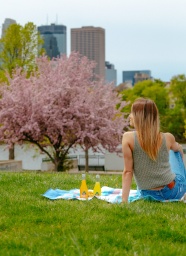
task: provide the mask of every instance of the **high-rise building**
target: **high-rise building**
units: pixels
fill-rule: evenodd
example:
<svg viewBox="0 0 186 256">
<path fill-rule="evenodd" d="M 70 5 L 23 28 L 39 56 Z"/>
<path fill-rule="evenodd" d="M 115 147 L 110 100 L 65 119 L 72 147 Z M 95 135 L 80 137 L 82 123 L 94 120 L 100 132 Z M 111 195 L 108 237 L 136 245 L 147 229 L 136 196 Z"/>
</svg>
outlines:
<svg viewBox="0 0 186 256">
<path fill-rule="evenodd" d="M 149 70 L 133 70 L 131 71 L 124 71 L 122 72 L 123 76 L 123 83 L 128 82 L 126 83 L 131 83 L 133 85 L 139 81 L 147 80 L 152 79 L 151 75 L 151 71 Z"/>
<path fill-rule="evenodd" d="M 14 19 L 6 18 L 3 24 L 2 25 L 2 37 L 3 37 L 6 30 L 11 24 L 16 24 L 16 21 Z"/>
<path fill-rule="evenodd" d="M 75 28 L 71 29 L 71 51 L 75 51 L 80 53 L 81 55 L 85 56 L 90 60 L 92 60 L 96 62 L 95 74 L 99 75 L 100 77 L 105 78 L 105 31 L 104 29 L 100 27 L 87 26 L 85 27 L 79 28 Z"/>
<path fill-rule="evenodd" d="M 105 63 L 105 78 L 106 82 L 112 82 L 116 87 L 117 81 L 117 71 L 114 66 L 114 65 L 107 61 Z"/>
<path fill-rule="evenodd" d="M 45 49 L 46 53 L 51 59 L 54 57 L 58 57 L 63 54 L 67 55 L 65 54 L 67 54 L 66 44 L 67 46 L 66 40 L 67 42 L 66 35 L 66 26 L 62 25 L 58 25 L 53 24 L 49 25 L 38 26 L 38 30 L 39 31 L 44 40 L 44 43 L 43 48 Z"/>
</svg>

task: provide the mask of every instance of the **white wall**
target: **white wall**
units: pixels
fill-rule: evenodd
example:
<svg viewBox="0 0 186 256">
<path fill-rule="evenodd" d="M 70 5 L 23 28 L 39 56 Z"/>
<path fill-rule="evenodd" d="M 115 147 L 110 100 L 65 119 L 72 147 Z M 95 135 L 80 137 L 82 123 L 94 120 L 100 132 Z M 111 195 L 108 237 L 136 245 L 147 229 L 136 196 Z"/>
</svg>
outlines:
<svg viewBox="0 0 186 256">
<path fill-rule="evenodd" d="M 107 152 L 105 154 L 105 170 L 108 171 L 112 170 L 115 171 L 123 171 L 124 166 L 124 162 L 123 157 L 121 154 L 120 156 L 115 153 L 111 153 Z"/>
<path fill-rule="evenodd" d="M 48 156 L 40 151 L 38 147 L 30 144 L 23 144 L 22 146 L 18 145 L 15 145 L 15 160 L 21 160 L 22 162 L 22 168 L 26 170 L 40 170 L 44 168 L 45 170 L 45 163 L 42 163 L 42 159 L 47 158 L 48 158 Z M 89 162 L 89 164 L 96 165 L 104 165 L 105 163 L 104 154 L 100 152 L 96 153 L 94 153 L 91 149 L 89 152 L 90 157 Z M 75 150 L 71 149 L 69 155 L 73 155 L 72 156 L 76 155 L 78 160 L 78 164 L 85 165 L 85 160 L 84 156 L 85 154 L 82 148 L 80 147 L 79 147 Z M 0 161 L 9 159 L 9 153 L 7 145 L 0 145 Z"/>
<path fill-rule="evenodd" d="M 39 149 L 35 146 L 26 144 L 22 145 L 23 146 L 17 145 L 15 147 L 15 160 L 21 160 L 23 169 L 28 170 L 41 170 L 42 160 L 44 158 L 48 158 L 46 154 L 41 153 Z M 105 152 L 105 154 L 100 152 L 101 153 L 95 153 L 89 150 L 89 154 L 93 156 L 101 156 L 99 159 L 99 165 L 103 165 L 105 166 L 105 170 L 109 171 L 110 170 L 114 170 L 123 171 L 124 165 L 122 154 L 121 157 L 114 153 Z M 0 160 L 8 160 L 9 154 L 8 149 L 6 145 L 0 145 Z M 77 155 L 78 160 L 78 164 L 84 164 L 84 159 L 78 157 L 84 155 L 84 151 L 80 148 L 79 147 L 76 151 L 72 150 L 70 151 L 70 155 Z M 89 159 L 89 163 L 93 165 L 97 165 L 98 163 L 98 158 L 91 158 L 93 159 Z M 186 154 L 184 154 L 184 163 L 186 167 Z M 186 144 L 184 144 L 182 148 L 186 149 Z"/>
<path fill-rule="evenodd" d="M 25 144 L 21 146 L 19 145 L 15 145 L 15 160 L 21 160 L 22 162 L 22 168 L 26 170 L 40 170 L 41 168 L 42 159 L 47 157 L 46 156 L 46 155 L 40 152 L 40 150 L 35 146 Z M 8 160 L 9 156 L 9 151 L 7 146 L 5 145 L 0 145 L 0 160 Z"/>
</svg>

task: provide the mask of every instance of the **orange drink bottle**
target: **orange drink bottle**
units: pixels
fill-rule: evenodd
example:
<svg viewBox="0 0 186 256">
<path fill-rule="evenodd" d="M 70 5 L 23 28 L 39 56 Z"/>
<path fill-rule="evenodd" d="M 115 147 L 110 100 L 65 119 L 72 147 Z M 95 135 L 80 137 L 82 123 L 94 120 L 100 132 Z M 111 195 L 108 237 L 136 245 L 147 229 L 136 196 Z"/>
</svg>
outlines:
<svg viewBox="0 0 186 256">
<path fill-rule="evenodd" d="M 86 182 L 86 175 L 84 174 L 82 174 L 82 180 L 80 188 L 80 198 L 83 198 L 87 199 L 88 197 L 88 190 Z"/>
<path fill-rule="evenodd" d="M 96 181 L 93 192 L 95 196 L 101 196 L 101 192 L 100 179 L 100 175 L 96 175 Z"/>
</svg>

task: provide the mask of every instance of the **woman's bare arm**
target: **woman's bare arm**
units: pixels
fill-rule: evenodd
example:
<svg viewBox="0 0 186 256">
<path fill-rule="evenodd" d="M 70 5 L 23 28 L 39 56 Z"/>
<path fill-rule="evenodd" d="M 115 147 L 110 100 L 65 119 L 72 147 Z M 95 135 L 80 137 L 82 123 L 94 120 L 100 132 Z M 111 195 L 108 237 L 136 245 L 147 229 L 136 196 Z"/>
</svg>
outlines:
<svg viewBox="0 0 186 256">
<path fill-rule="evenodd" d="M 169 149 L 173 150 L 175 152 L 180 152 L 180 153 L 183 159 L 183 150 L 181 145 L 177 142 L 176 141 L 174 136 L 170 133 L 166 133 L 167 138 L 167 142 L 169 146 Z"/>
<path fill-rule="evenodd" d="M 129 132 L 127 132 L 123 135 L 122 144 L 122 148 L 124 159 L 124 169 L 122 177 L 122 202 L 128 202 L 128 199 L 131 185 L 132 181 L 133 173 L 133 161 L 131 145 L 131 139 L 133 139 L 133 135 Z"/>
</svg>

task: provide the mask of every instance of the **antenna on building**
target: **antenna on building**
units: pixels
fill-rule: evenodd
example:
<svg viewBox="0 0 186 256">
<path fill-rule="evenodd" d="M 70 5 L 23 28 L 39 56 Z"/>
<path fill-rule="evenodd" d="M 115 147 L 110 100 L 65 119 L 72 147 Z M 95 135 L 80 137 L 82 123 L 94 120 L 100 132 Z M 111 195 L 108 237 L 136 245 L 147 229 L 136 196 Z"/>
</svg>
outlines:
<svg viewBox="0 0 186 256">
<path fill-rule="evenodd" d="M 48 15 L 47 13 L 46 21 L 46 25 L 48 25 Z"/>
<path fill-rule="evenodd" d="M 58 15 L 56 13 L 56 26 L 58 23 Z"/>
</svg>

